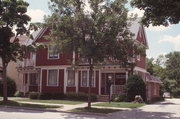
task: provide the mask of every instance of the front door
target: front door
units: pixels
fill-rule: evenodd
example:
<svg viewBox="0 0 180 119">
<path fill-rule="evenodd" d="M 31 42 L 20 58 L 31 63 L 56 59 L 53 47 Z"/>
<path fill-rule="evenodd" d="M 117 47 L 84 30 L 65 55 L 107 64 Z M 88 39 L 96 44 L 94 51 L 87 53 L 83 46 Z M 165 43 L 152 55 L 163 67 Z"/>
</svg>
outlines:
<svg viewBox="0 0 180 119">
<path fill-rule="evenodd" d="M 102 73 L 101 76 L 102 76 L 101 79 L 101 94 L 104 95 L 108 95 L 110 90 L 110 86 L 109 83 L 111 80 L 111 83 L 114 83 L 114 73 Z"/>
</svg>

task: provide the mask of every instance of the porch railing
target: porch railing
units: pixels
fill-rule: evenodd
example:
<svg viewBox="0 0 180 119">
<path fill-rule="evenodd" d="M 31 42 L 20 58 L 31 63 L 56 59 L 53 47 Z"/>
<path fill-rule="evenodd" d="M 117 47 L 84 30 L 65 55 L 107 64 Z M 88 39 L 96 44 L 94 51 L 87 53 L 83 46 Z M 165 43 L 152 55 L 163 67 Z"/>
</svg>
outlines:
<svg viewBox="0 0 180 119">
<path fill-rule="evenodd" d="M 116 94 L 114 95 L 119 95 L 124 94 L 124 85 L 111 85 L 110 92 L 111 90 L 111 95 Z"/>
</svg>

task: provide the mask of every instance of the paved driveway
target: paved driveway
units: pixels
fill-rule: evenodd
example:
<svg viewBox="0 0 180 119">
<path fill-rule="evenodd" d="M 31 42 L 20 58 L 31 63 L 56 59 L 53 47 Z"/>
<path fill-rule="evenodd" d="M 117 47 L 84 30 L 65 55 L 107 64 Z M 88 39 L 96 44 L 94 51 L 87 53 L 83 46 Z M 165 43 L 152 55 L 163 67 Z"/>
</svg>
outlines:
<svg viewBox="0 0 180 119">
<path fill-rule="evenodd" d="M 166 99 L 166 101 L 150 105 L 147 105 L 140 108 L 135 109 L 128 111 L 118 112 L 117 114 L 117 112 L 113 114 L 113 119 L 180 119 L 180 99 Z"/>
<path fill-rule="evenodd" d="M 137 109 L 133 109 L 128 111 L 124 111 L 118 112 L 108 115 L 101 116 L 91 115 L 84 115 L 68 113 L 56 113 L 52 112 L 34 111 L 30 110 L 14 109 L 4 108 L 0 107 L 0 119 L 180 119 L 180 99 L 169 99 L 164 102 L 145 106 Z"/>
</svg>

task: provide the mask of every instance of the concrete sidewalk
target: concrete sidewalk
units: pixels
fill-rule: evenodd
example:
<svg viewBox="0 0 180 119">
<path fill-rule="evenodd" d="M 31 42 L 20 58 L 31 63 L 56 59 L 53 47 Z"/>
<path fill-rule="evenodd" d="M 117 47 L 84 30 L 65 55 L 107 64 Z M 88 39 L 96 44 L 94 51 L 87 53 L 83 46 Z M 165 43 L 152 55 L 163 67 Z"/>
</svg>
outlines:
<svg viewBox="0 0 180 119">
<path fill-rule="evenodd" d="M 46 105 L 50 105 L 63 106 L 59 108 L 56 108 L 57 111 L 68 111 L 72 110 L 76 108 L 81 108 L 86 107 L 89 105 L 86 103 L 73 105 L 61 104 L 46 103 L 31 102 L 23 101 L 17 101 L 21 103 L 34 104 L 39 104 Z M 130 108 L 124 108 L 110 107 L 95 106 L 93 106 L 91 107 L 100 108 L 113 109 L 126 110 L 130 110 Z M 93 105 L 94 104 L 103 103 L 101 102 L 92 102 L 91 104 Z"/>
</svg>

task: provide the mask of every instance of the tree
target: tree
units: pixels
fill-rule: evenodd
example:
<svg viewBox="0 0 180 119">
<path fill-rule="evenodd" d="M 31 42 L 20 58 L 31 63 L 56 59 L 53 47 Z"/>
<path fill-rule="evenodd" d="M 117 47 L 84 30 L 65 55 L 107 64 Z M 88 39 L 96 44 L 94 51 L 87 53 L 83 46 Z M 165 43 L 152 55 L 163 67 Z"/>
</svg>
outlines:
<svg viewBox="0 0 180 119">
<path fill-rule="evenodd" d="M 24 52 L 25 46 L 19 44 L 19 41 L 18 36 L 23 34 L 26 33 L 27 33 L 27 29 L 25 25 L 27 25 L 30 20 L 30 16 L 26 15 L 28 5 L 29 5 L 28 3 L 22 0 L 1 0 L 0 3 L 0 56 L 2 59 L 3 70 L 2 74 L 3 82 L 3 103 L 6 104 L 7 100 L 7 81 L 6 70 L 9 62 L 11 61 L 15 61 L 18 59 L 22 60 Z M 16 32 L 12 33 L 14 28 Z"/>
<path fill-rule="evenodd" d="M 179 84 L 180 86 L 180 52 L 176 51 L 174 52 L 172 52 L 166 55 L 167 60 L 166 61 L 165 63 L 166 67 L 166 73 L 168 78 L 172 80 L 176 81 L 175 87 L 179 87 L 180 88 Z"/>
<path fill-rule="evenodd" d="M 137 75 L 131 75 L 128 79 L 125 87 L 126 87 L 127 98 L 126 100 L 131 102 L 134 101 L 136 95 L 140 95 L 143 99 L 145 102 L 146 100 L 146 85 L 144 81 L 143 81 L 141 76 Z"/>
<path fill-rule="evenodd" d="M 129 65 L 129 59 L 132 58 L 132 53 L 129 52 L 133 50 L 136 51 L 136 46 L 132 40 L 132 35 L 128 29 L 127 16 L 127 9 L 123 7 L 127 0 L 116 0 L 112 1 L 102 0 L 90 0 L 86 3 L 83 2 L 83 0 L 51 0 L 50 7 L 53 14 L 45 20 L 48 26 L 51 30 L 49 37 L 46 38 L 53 39 L 52 43 L 58 45 L 61 52 L 72 52 L 79 56 L 87 59 L 89 64 L 90 73 L 89 80 L 88 103 L 88 107 L 91 107 L 91 96 L 90 98 L 91 90 L 92 72 L 95 64 L 100 64 L 106 59 L 113 61 L 117 61 L 118 65 L 122 66 Z M 72 66 L 77 66 L 78 62 L 74 62 Z M 90 10 L 86 10 L 86 9 L 88 4 Z"/>
<path fill-rule="evenodd" d="M 179 15 L 180 9 L 180 1 L 178 0 L 146 0 L 132 0 L 131 3 L 131 5 L 145 11 L 144 14 L 144 16 L 142 18 L 142 23 L 147 26 L 149 26 L 151 23 L 154 26 L 165 25 L 163 26 L 168 26 L 170 24 L 178 24 L 180 20 L 180 13 Z"/>
</svg>

